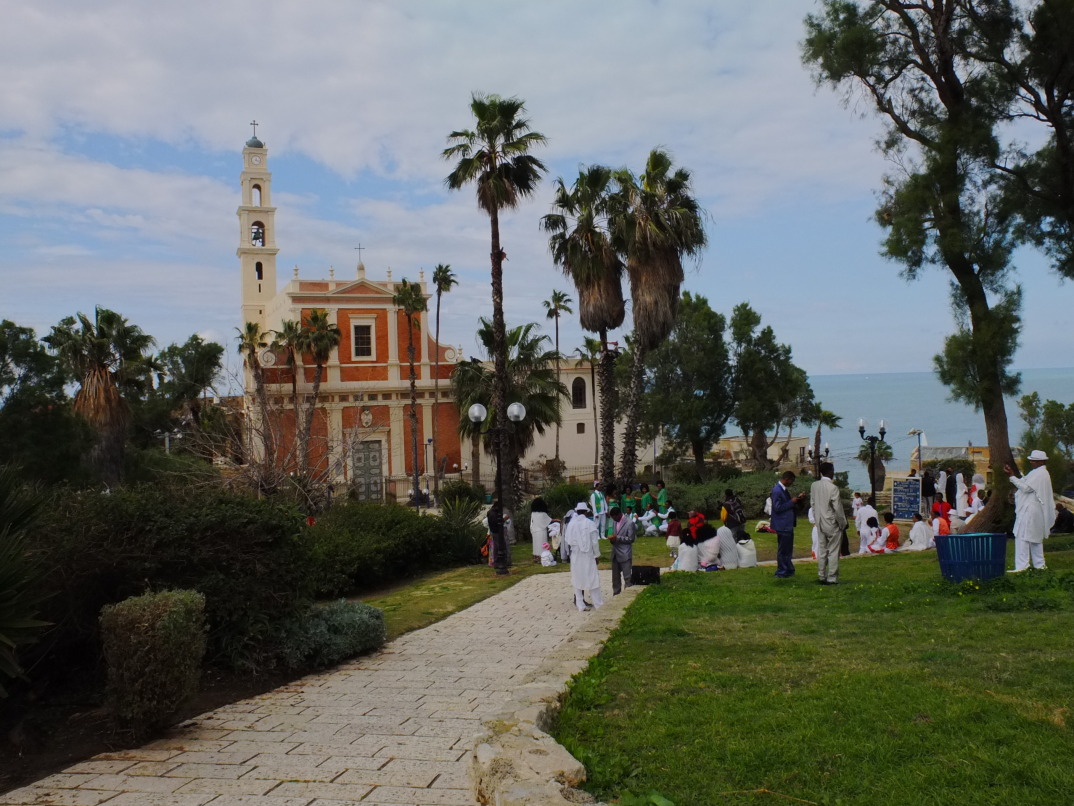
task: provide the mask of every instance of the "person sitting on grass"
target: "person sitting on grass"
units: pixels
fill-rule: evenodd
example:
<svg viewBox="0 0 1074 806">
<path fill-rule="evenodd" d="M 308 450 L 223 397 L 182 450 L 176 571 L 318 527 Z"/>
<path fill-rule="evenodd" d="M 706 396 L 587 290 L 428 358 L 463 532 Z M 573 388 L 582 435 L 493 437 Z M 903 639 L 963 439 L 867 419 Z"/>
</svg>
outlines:
<svg viewBox="0 0 1074 806">
<path fill-rule="evenodd" d="M 861 545 L 859 550 L 859 554 L 884 554 L 884 542 L 877 517 L 869 517 L 864 524 L 861 534 Z"/>
<path fill-rule="evenodd" d="M 654 536 L 659 534 L 660 529 L 661 519 L 657 504 L 654 502 L 649 503 L 649 508 L 639 519 L 639 527 L 644 529 L 645 536 Z"/>
<path fill-rule="evenodd" d="M 901 551 L 922 551 L 927 549 L 934 545 L 934 541 L 931 528 L 924 520 L 920 513 L 914 513 L 913 518 L 913 524 L 911 528 L 907 542 L 898 549 Z"/>
<path fill-rule="evenodd" d="M 934 513 L 935 516 L 932 522 L 932 528 L 934 535 L 947 535 L 951 534 L 951 529 L 949 521 L 945 518 L 939 515 Z"/>
<path fill-rule="evenodd" d="M 900 540 L 901 536 L 899 528 L 894 522 L 894 516 L 892 512 L 886 512 L 882 515 L 886 525 L 882 529 L 882 536 L 884 540 L 884 547 L 886 551 L 897 551 L 900 546 Z"/>
</svg>

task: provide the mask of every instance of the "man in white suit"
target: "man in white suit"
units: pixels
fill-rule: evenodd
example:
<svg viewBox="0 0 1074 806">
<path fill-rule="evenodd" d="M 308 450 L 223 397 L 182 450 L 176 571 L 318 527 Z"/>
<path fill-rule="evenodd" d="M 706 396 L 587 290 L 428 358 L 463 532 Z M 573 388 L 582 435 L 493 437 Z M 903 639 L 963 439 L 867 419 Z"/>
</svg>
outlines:
<svg viewBox="0 0 1074 806">
<path fill-rule="evenodd" d="M 847 519 L 842 503 L 839 489 L 834 483 L 834 465 L 830 462 L 821 462 L 820 467 L 821 478 L 812 484 L 810 490 L 810 500 L 818 534 L 817 559 L 819 583 L 827 585 L 838 584 L 838 575 L 839 553 L 843 532 L 847 525 Z"/>
<path fill-rule="evenodd" d="M 1050 476 L 1045 465 L 1048 457 L 1044 451 L 1034 449 L 1028 457 L 1032 470 L 1024 477 L 1018 477 L 1016 469 L 1007 464 L 1003 467 L 1015 489 L 1015 523 L 1013 529 L 1015 540 L 1015 573 L 1028 570 L 1031 560 L 1033 568 L 1044 569 L 1043 540 L 1047 537 L 1056 517 L 1055 506 Z"/>
</svg>

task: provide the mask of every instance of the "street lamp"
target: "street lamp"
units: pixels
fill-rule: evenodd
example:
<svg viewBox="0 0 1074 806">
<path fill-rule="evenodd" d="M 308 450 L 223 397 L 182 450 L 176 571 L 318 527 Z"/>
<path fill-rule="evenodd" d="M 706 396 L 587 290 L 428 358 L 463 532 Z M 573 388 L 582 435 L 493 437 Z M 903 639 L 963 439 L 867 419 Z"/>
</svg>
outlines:
<svg viewBox="0 0 1074 806">
<path fill-rule="evenodd" d="M 866 421 L 859 418 L 858 427 L 859 434 L 862 440 L 869 443 L 870 460 L 869 463 L 869 474 L 871 497 L 870 503 L 875 507 L 876 505 L 876 489 L 875 468 L 876 446 L 878 442 L 882 442 L 886 434 L 885 422 L 883 419 L 879 421 L 879 436 L 872 435 L 866 436 Z"/>
<path fill-rule="evenodd" d="M 830 448 L 829 443 L 825 442 L 822 451 L 815 456 L 813 448 L 809 448 L 807 452 L 809 460 L 814 466 L 814 474 L 816 478 L 820 478 L 820 472 L 819 467 L 820 463 L 828 461 L 830 453 Z"/>
<path fill-rule="evenodd" d="M 908 431 L 908 435 L 917 437 L 918 447 L 918 468 L 919 475 L 922 471 L 922 440 L 923 430 L 915 428 Z"/>
<path fill-rule="evenodd" d="M 155 432 L 155 437 L 164 439 L 166 454 L 170 454 L 170 445 L 172 439 L 181 439 L 183 435 L 178 429 L 163 432 L 158 429 Z"/>
<path fill-rule="evenodd" d="M 495 556 L 494 568 L 497 575 L 504 575 L 508 573 L 508 560 L 505 535 L 501 520 L 500 530 L 493 532 L 493 544 Z M 502 463 L 498 458 L 496 466 L 494 497 L 494 501 L 498 502 L 501 509 L 501 516 L 503 511 L 503 486 Z M 467 415 L 471 422 L 476 425 L 485 421 L 488 415 L 488 411 L 485 406 L 479 403 L 474 403 L 468 410 Z M 518 423 L 525 419 L 526 410 L 523 404 L 514 401 L 507 408 L 508 420 L 513 423 Z M 508 433 L 508 427 L 504 425 L 496 425 L 486 429 L 497 441 Z"/>
</svg>

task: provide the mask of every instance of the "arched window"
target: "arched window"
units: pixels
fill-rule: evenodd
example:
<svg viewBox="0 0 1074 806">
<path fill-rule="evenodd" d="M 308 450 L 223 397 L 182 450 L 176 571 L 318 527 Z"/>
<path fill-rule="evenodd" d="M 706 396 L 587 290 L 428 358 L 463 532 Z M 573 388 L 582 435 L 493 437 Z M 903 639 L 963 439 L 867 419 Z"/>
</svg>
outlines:
<svg viewBox="0 0 1074 806">
<path fill-rule="evenodd" d="M 255 184 L 251 186 L 252 206 L 260 207 L 262 204 L 262 196 L 261 185 Z"/>
<path fill-rule="evenodd" d="M 251 227 L 251 237 L 252 245 L 255 246 L 261 247 L 265 245 L 265 227 L 263 223 L 259 221 L 254 221 Z"/>
<path fill-rule="evenodd" d="M 575 409 L 585 409 L 587 406 L 587 400 L 586 385 L 584 379 L 580 378 L 575 378 L 572 384 L 571 390 L 572 394 L 572 407 Z"/>
<path fill-rule="evenodd" d="M 255 269 L 256 279 L 259 281 L 263 280 L 263 265 L 260 261 L 255 264 Z"/>
</svg>

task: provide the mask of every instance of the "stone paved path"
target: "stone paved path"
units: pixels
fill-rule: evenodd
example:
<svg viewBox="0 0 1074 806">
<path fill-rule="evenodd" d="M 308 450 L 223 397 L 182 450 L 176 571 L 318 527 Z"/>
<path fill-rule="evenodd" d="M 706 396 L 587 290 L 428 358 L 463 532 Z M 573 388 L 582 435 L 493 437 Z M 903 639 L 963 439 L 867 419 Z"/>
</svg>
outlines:
<svg viewBox="0 0 1074 806">
<path fill-rule="evenodd" d="M 354 803 L 370 806 L 475 805 L 469 778 L 469 754 L 484 717 L 501 712 L 515 688 L 574 637 L 595 629 L 594 613 L 579 613 L 570 603 L 569 579 L 564 573 L 529 577 L 506 591 L 431 626 L 396 639 L 379 652 L 261 695 L 202 715 L 176 728 L 169 736 L 135 750 L 104 754 L 0 797 L 0 804 L 60 804 L 67 806 L 337 806 Z M 610 598 L 610 572 L 603 571 L 602 586 L 609 603 L 599 614 L 619 613 L 638 588 Z"/>
</svg>

